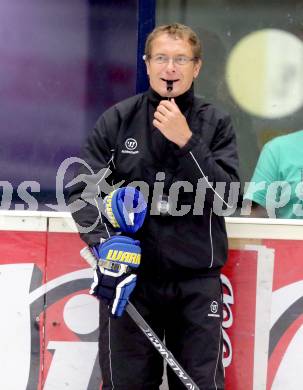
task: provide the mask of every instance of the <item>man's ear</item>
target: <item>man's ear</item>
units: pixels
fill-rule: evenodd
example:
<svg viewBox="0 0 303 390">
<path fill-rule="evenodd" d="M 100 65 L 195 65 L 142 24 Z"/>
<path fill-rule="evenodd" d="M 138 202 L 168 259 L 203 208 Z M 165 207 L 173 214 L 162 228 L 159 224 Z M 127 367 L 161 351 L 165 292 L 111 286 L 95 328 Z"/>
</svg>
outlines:
<svg viewBox="0 0 303 390">
<path fill-rule="evenodd" d="M 146 67 L 146 70 L 148 77 L 150 73 L 150 65 L 146 55 L 143 55 L 143 59 L 145 63 Z"/>
<path fill-rule="evenodd" d="M 202 61 L 200 58 L 198 61 L 194 63 L 194 79 L 198 77 L 199 74 L 202 67 Z"/>
<path fill-rule="evenodd" d="M 150 72 L 150 65 L 148 61 L 145 61 L 146 69 L 146 71 L 149 78 Z"/>
</svg>

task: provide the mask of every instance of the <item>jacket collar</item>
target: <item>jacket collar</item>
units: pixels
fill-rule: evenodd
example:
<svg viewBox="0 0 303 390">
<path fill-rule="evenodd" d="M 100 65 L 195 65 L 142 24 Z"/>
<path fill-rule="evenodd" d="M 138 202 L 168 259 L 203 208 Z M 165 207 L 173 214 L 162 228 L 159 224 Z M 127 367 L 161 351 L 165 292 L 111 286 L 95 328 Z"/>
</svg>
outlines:
<svg viewBox="0 0 303 390">
<path fill-rule="evenodd" d="M 189 90 L 188 89 L 185 93 L 174 98 L 176 103 L 183 114 L 191 105 L 192 105 L 194 97 L 194 89 L 193 84 L 192 84 Z M 168 99 L 165 97 L 160 96 L 156 91 L 155 91 L 150 87 L 148 91 L 147 92 L 148 99 L 154 107 L 155 108 L 157 107 L 161 100 Z"/>
</svg>

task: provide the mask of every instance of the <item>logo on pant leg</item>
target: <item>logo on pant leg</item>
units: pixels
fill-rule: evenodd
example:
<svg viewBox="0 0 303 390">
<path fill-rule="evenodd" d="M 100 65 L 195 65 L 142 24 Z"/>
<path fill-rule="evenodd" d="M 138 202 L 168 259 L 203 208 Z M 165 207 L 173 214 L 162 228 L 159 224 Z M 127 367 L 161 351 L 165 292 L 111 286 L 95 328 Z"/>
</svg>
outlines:
<svg viewBox="0 0 303 390">
<path fill-rule="evenodd" d="M 212 301 L 210 305 L 210 313 L 208 313 L 208 316 L 211 317 L 220 317 L 220 314 L 218 314 L 218 308 L 219 310 L 218 303 L 217 301 Z"/>
</svg>

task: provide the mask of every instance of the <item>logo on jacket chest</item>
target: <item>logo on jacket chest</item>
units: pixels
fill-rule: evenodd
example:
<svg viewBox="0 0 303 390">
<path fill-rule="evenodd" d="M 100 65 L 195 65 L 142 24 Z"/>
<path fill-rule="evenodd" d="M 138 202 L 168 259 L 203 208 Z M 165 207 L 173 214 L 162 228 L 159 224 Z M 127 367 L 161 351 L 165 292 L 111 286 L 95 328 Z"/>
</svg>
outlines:
<svg viewBox="0 0 303 390">
<path fill-rule="evenodd" d="M 121 153 L 126 154 L 138 154 L 139 152 L 137 149 L 138 144 L 137 143 L 136 139 L 132 138 L 127 138 L 124 143 L 125 148 L 121 150 Z"/>
</svg>

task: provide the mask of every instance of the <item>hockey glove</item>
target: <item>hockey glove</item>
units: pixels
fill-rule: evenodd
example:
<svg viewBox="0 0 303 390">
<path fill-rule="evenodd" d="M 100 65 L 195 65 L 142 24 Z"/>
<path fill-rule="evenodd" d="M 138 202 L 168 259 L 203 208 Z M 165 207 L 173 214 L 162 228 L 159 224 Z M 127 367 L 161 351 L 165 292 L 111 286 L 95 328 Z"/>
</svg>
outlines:
<svg viewBox="0 0 303 390">
<path fill-rule="evenodd" d="M 140 265 L 141 253 L 140 242 L 131 238 L 123 236 L 114 236 L 99 245 L 92 248 L 93 253 L 98 261 L 94 274 L 94 280 L 89 293 L 104 301 L 109 306 L 111 314 L 116 317 L 120 317 L 123 313 L 129 298 L 136 284 L 137 275 L 132 272 Z"/>
<path fill-rule="evenodd" d="M 110 193 L 104 200 L 104 209 L 105 215 L 111 224 L 117 231 L 121 231 L 125 233 L 135 233 L 143 224 L 147 210 L 147 205 L 142 193 L 135 188 L 131 187 L 122 187 Z"/>
</svg>

